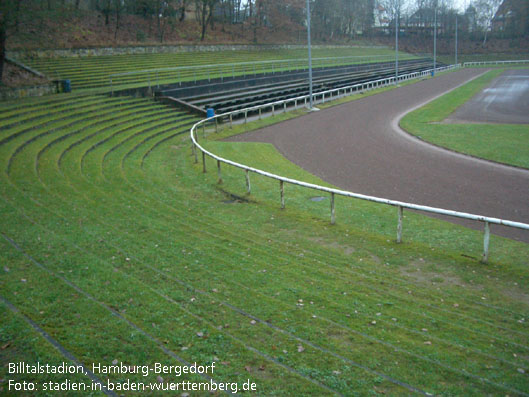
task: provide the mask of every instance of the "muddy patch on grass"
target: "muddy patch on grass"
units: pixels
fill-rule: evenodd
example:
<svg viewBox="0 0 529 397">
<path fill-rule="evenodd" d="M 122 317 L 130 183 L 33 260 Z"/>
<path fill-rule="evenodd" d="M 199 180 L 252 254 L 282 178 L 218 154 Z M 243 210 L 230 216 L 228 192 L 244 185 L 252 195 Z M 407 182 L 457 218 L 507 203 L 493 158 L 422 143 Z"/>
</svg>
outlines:
<svg viewBox="0 0 529 397">
<path fill-rule="evenodd" d="M 526 293 L 517 288 L 511 288 L 503 290 L 500 292 L 505 296 L 517 302 L 519 302 L 529 306 L 529 294 Z"/>
<path fill-rule="evenodd" d="M 430 270 L 432 264 L 421 259 L 418 260 L 414 261 L 405 267 L 401 267 L 400 270 L 401 274 L 417 282 L 434 286 L 454 286 L 477 289 L 481 289 L 481 287 L 474 285 L 470 285 L 466 283 L 458 276 L 452 273 L 446 271 L 438 272 Z"/>
<path fill-rule="evenodd" d="M 335 241 L 331 242 L 328 241 L 320 237 L 310 237 L 312 238 L 308 238 L 308 240 L 314 242 L 323 247 L 332 249 L 340 252 L 348 256 L 352 255 L 355 251 L 356 251 L 354 247 L 346 245 L 341 244 Z"/>
</svg>

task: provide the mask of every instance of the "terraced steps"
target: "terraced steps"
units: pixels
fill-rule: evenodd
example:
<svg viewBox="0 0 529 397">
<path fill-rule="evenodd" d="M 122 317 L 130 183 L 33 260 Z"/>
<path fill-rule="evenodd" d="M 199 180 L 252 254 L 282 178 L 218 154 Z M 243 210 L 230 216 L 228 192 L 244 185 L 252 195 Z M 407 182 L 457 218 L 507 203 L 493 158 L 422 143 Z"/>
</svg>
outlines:
<svg viewBox="0 0 529 397">
<path fill-rule="evenodd" d="M 254 66 L 255 70 L 250 66 L 237 65 L 221 70 L 224 75 L 241 75 L 253 70 L 256 73 L 306 68 L 306 50 L 294 50 L 234 51 L 191 53 L 144 54 L 71 58 L 27 59 L 23 61 L 33 68 L 37 69 L 52 79 L 70 79 L 74 90 L 103 87 L 110 90 L 110 78 L 114 87 L 121 86 L 155 85 L 212 78 L 219 76 L 221 72 L 219 68 L 184 69 L 180 71 L 165 71 L 116 76 L 110 77 L 115 74 L 165 68 L 201 66 L 216 64 L 231 64 L 260 61 L 299 59 L 299 62 L 268 64 Z M 314 50 L 314 66 L 328 66 L 369 62 L 376 62 L 395 55 L 390 49 L 380 48 L 365 48 L 345 47 L 339 48 L 318 49 Z M 402 59 L 410 59 L 415 57 L 408 54 L 402 53 Z M 341 57 L 344 59 L 324 59 Z"/>
<path fill-rule="evenodd" d="M 331 228 L 326 221 L 328 207 L 308 200 L 307 192 L 289 187 L 289 207 L 284 211 L 277 209 L 277 185 L 256 177 L 252 179 L 253 193 L 246 202 L 227 204 L 225 194 L 215 186 L 216 174 L 205 174 L 193 162 L 186 134 L 195 118 L 147 99 L 73 96 L 71 102 L 36 99 L 24 113 L 23 106 L 4 120 L 0 138 L 0 257 L 6 265 L 0 280 L 0 294 L 84 363 L 121 361 L 131 364 L 196 362 L 205 365 L 216 361 L 215 382 L 254 381 L 262 395 L 404 394 L 417 393 L 481 395 L 486 394 L 524 394 L 528 377 L 517 369 L 527 368 L 528 341 L 527 304 L 514 297 L 504 297 L 501 287 L 519 278 L 521 263 L 504 263 L 484 269 L 472 261 L 454 256 L 458 254 L 434 252 L 422 244 L 397 247 L 387 240 L 393 213 L 368 204 L 337 200 L 337 206 L 344 214 L 342 223 Z M 465 266 L 480 287 L 465 279 L 437 285 L 408 276 L 409 264 L 426 275 L 439 265 L 445 278 L 462 274 L 454 268 Z M 16 343 L 29 331 L 20 314 L 14 314 L 0 301 L 4 334 Z M 243 175 L 233 170 L 223 172 L 223 190 L 243 196 Z M 16 357 L 29 363 L 41 356 L 61 358 L 48 353 L 43 339 L 28 352 L 21 349 Z M 377 234 L 358 226 L 364 214 L 376 214 L 380 222 Z M 247 149 L 254 162 L 278 162 L 269 151 Z M 521 247 L 521 244 L 498 239 L 498 253 Z M 431 219 L 433 234 L 458 227 Z M 156 376 L 126 375 L 133 381 L 157 381 Z M 186 376 L 179 380 L 208 381 L 205 377 Z M 462 231 L 462 241 L 466 244 L 474 232 Z M 424 218 L 410 213 L 410 226 Z M 111 381 L 121 381 L 125 378 L 111 373 Z"/>
</svg>

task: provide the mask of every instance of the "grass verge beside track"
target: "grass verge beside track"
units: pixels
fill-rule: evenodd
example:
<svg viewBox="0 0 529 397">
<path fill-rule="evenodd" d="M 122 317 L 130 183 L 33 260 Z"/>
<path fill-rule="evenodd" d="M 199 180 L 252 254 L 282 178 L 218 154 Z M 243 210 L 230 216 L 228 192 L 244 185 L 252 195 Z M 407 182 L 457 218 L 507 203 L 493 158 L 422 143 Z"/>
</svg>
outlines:
<svg viewBox="0 0 529 397">
<path fill-rule="evenodd" d="M 519 124 L 461 124 L 457 123 L 443 124 L 443 120 L 471 98 L 489 85 L 493 79 L 499 76 L 505 69 L 493 70 L 455 90 L 406 115 L 400 122 L 400 126 L 408 132 L 428 142 L 462 153 L 497 162 L 524 168 L 529 168 L 529 125 Z"/>
</svg>

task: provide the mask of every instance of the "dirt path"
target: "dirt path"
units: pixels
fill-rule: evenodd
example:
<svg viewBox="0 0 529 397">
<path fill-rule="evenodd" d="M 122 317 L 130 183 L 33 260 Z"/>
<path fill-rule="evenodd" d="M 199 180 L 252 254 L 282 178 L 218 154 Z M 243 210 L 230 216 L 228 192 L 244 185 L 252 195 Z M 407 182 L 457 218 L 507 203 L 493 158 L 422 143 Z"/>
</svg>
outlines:
<svg viewBox="0 0 529 397">
<path fill-rule="evenodd" d="M 341 188 L 360 193 L 392 199 L 529 223 L 529 171 L 499 165 L 457 154 L 427 144 L 400 131 L 397 122 L 406 112 L 458 86 L 484 71 L 465 69 L 341 105 L 232 138 L 237 141 L 269 142 L 273 144 L 286 158 L 325 180 Z M 529 242 L 529 232 L 500 226 L 492 226 L 493 233 L 524 241 Z M 479 229 L 483 227 L 480 223 L 448 218 L 448 220 Z"/>
</svg>

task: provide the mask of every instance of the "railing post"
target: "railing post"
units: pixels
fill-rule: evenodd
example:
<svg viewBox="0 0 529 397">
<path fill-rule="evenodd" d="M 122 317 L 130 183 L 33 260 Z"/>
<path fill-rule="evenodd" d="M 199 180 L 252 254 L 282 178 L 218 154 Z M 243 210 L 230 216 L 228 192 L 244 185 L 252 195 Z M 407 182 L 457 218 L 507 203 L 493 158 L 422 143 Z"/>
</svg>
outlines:
<svg viewBox="0 0 529 397">
<path fill-rule="evenodd" d="M 402 206 L 399 205 L 398 208 L 398 217 L 397 236 L 397 243 L 399 243 L 399 245 L 402 241 L 402 226 L 403 214 L 403 210 Z"/>
<path fill-rule="evenodd" d="M 272 104 L 272 116 L 275 116 L 275 104 Z"/>
<path fill-rule="evenodd" d="M 281 205 L 281 209 L 283 209 L 285 208 L 284 193 L 284 184 L 283 180 L 280 180 L 280 191 Z"/>
<path fill-rule="evenodd" d="M 231 112 L 229 116 L 230 122 L 230 129 L 234 128 L 233 127 L 233 121 Z"/>
<path fill-rule="evenodd" d="M 249 170 L 246 169 L 245 172 L 246 181 L 247 191 L 248 194 L 251 194 L 251 185 L 250 181 Z"/>
<path fill-rule="evenodd" d="M 334 225 L 335 223 L 335 194 L 333 193 L 331 193 L 331 224 Z"/>
<path fill-rule="evenodd" d="M 194 143 L 193 145 L 194 151 L 195 164 L 199 163 L 198 162 L 198 152 L 197 147 Z"/>
<path fill-rule="evenodd" d="M 286 101 L 284 103 L 284 113 L 286 113 L 287 108 Z"/>
<path fill-rule="evenodd" d="M 218 176 L 218 184 L 222 184 L 223 180 L 222 182 L 221 168 L 221 164 L 220 160 L 217 160 Z"/>
<path fill-rule="evenodd" d="M 247 122 L 247 111 L 245 111 L 245 125 Z"/>
<path fill-rule="evenodd" d="M 205 138 L 205 126 L 206 122 L 203 122 L 202 125 L 203 138 Z"/>
<path fill-rule="evenodd" d="M 203 173 L 206 173 L 207 172 L 206 167 L 206 159 L 205 152 L 202 152 L 202 156 L 203 168 Z"/>
<path fill-rule="evenodd" d="M 215 117 L 215 132 L 218 133 L 218 119 L 219 118 Z"/>
<path fill-rule="evenodd" d="M 482 258 L 482 262 L 484 263 L 488 263 L 489 250 L 490 234 L 490 227 L 489 222 L 485 222 L 484 233 L 484 249 Z"/>
<path fill-rule="evenodd" d="M 261 120 L 262 110 L 261 106 L 259 109 L 259 120 Z"/>
</svg>

